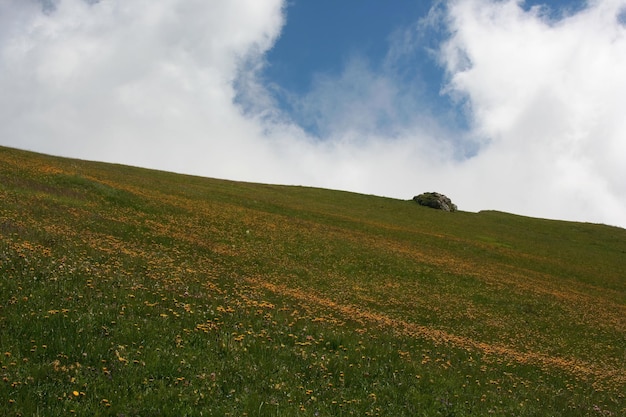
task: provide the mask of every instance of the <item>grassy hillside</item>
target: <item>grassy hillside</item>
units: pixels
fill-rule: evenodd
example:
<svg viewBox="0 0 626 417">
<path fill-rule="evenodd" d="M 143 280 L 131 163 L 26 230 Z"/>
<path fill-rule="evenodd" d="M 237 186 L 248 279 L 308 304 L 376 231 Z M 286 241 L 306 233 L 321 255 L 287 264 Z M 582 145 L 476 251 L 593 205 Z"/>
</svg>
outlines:
<svg viewBox="0 0 626 417">
<path fill-rule="evenodd" d="M 421 207 L 412 202 L 311 188 L 262 185 L 200 178 L 114 165 L 71 160 L 0 148 L 0 409 L 3 415 L 70 415 L 158 416 L 162 415 L 301 416 L 357 415 L 422 416 L 625 416 L 626 412 L 626 230 L 607 226 L 535 219 L 496 212 L 447 213 Z"/>
</svg>

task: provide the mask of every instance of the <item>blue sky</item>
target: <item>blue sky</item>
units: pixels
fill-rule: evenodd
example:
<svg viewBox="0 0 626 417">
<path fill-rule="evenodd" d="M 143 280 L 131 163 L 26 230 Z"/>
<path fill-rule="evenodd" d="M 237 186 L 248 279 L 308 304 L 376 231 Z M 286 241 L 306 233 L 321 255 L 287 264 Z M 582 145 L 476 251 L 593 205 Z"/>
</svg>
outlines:
<svg viewBox="0 0 626 417">
<path fill-rule="evenodd" d="M 264 70 L 269 81 L 274 82 L 289 90 L 302 94 L 308 90 L 312 79 L 315 73 L 339 73 L 349 58 L 354 54 L 365 56 L 376 65 L 383 61 L 389 49 L 389 39 L 397 30 L 404 30 L 412 26 L 427 14 L 431 6 L 430 2 L 419 2 L 408 0 L 401 0 L 391 3 L 372 0 L 348 0 L 339 2 L 330 0 L 310 1 L 301 1 L 293 0 L 286 5 L 286 23 L 275 45 L 267 54 L 268 67 Z"/>
<path fill-rule="evenodd" d="M 271 86 L 280 107 L 313 135 L 324 136 L 323 128 L 311 122 L 293 101 L 305 95 L 315 88 L 315 83 L 321 78 L 339 77 L 355 61 L 366 67 L 373 73 L 393 72 L 393 77 L 407 89 L 412 88 L 413 102 L 428 100 L 429 108 L 441 110 L 450 104 L 448 99 L 440 94 L 444 75 L 434 56 L 429 52 L 440 40 L 436 28 L 418 29 L 420 22 L 426 18 L 434 4 L 423 1 L 400 0 L 391 3 L 372 0 L 349 0 L 338 2 L 329 0 L 313 1 L 296 1 L 286 3 L 286 23 L 275 45 L 266 55 L 267 63 L 262 75 L 266 83 Z M 391 57 L 394 42 L 405 36 L 419 37 L 420 44 L 403 50 L 401 55 Z M 398 112 L 404 103 L 397 102 Z"/>
<path fill-rule="evenodd" d="M 106 161 L 235 180 L 313 186 L 407 199 L 427 190 L 447 194 L 463 211 L 494 209 L 538 217 L 597 222 L 626 227 L 626 77 L 626 0 L 552 1 L 527 0 L 443 0 L 439 1 L 311 0 L 0 0 L 0 145 L 64 156 Z"/>
</svg>

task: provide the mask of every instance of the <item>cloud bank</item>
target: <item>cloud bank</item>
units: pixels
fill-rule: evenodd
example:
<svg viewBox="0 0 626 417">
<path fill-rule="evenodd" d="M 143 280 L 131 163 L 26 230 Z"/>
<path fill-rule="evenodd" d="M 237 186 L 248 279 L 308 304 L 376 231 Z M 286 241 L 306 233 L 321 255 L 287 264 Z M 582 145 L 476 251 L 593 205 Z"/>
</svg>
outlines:
<svg viewBox="0 0 626 417">
<path fill-rule="evenodd" d="M 525 8 L 521 1 L 461 0 L 437 3 L 427 18 L 390 36 L 389 54 L 383 63 L 370 63 L 366 57 L 350 56 L 340 74 L 317 74 L 306 94 L 288 97 L 292 111 L 280 108 L 275 98 L 279 87 L 266 84 L 262 76 L 266 52 L 274 45 L 285 22 L 284 1 L 233 0 L 221 2 L 166 0 L 155 2 L 144 0 L 0 0 L 0 144 L 65 156 L 109 161 L 238 180 L 320 186 L 408 199 L 424 190 L 445 192 L 464 210 L 496 209 L 533 216 L 608 223 L 626 228 L 626 119 L 622 115 L 626 102 L 626 0 L 591 1 L 584 9 L 555 19 L 546 7 Z M 420 76 L 406 77 L 413 69 L 406 55 L 425 48 L 446 73 L 440 95 L 453 103 L 449 109 L 462 113 L 467 125 L 450 124 L 451 117 L 429 101 Z"/>
<path fill-rule="evenodd" d="M 606 0 L 589 3 L 586 9 L 557 21 L 551 21 L 547 9 L 537 7 L 524 12 L 518 2 L 459 1 L 450 5 L 447 24 L 453 31 L 440 56 L 450 76 L 448 92 L 467 98 L 474 132 L 490 141 L 481 154 L 463 167 L 470 179 L 478 184 L 491 176 L 487 184 L 498 192 L 494 194 L 508 202 L 505 209 L 550 217 L 580 219 L 593 219 L 623 225 L 626 207 L 626 120 L 620 114 L 626 103 L 626 80 L 623 76 L 626 70 L 626 27 L 620 17 L 626 9 L 626 2 Z"/>
<path fill-rule="evenodd" d="M 233 104 L 236 94 L 234 83 L 244 62 L 259 59 L 273 44 L 283 24 L 280 1 L 241 0 L 222 2 L 164 0 L 157 3 L 146 0 L 107 0 L 99 1 L 71 0 L 45 1 L 3 0 L 0 4 L 0 136 L 4 144 L 56 154 L 126 163 L 177 171 L 252 178 L 253 159 L 263 159 L 270 150 L 261 140 L 263 127 L 253 119 L 243 116 L 240 108 Z"/>
</svg>

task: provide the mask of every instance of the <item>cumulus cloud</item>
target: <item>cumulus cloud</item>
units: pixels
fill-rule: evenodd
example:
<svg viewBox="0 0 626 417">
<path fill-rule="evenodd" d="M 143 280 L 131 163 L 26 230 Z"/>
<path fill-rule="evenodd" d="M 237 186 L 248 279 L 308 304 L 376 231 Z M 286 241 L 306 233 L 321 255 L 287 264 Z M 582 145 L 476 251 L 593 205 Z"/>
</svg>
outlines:
<svg viewBox="0 0 626 417">
<path fill-rule="evenodd" d="M 339 74 L 318 74 L 304 96 L 289 96 L 291 113 L 275 104 L 276 87 L 266 85 L 260 76 L 267 52 L 279 38 L 284 21 L 284 0 L 234 0 L 214 2 L 199 0 L 0 0 L 0 144 L 60 155 L 124 163 L 230 179 L 320 186 L 408 199 L 419 192 L 435 190 L 449 194 L 462 210 L 498 209 L 535 216 L 600 222 L 626 226 L 626 123 L 620 111 L 626 107 L 626 0 L 591 1 L 583 10 L 557 15 L 542 7 L 525 8 L 521 1 L 465 0 L 437 2 L 433 12 L 411 29 L 400 30 L 390 37 L 389 54 L 382 63 L 370 63 L 365 56 L 352 56 Z M 468 125 L 454 124 L 426 96 L 422 79 L 407 57 L 418 49 L 438 60 L 447 77 L 440 94 L 455 103 L 450 109 L 464 114 Z"/>
<path fill-rule="evenodd" d="M 113 0 L 109 1 L 59 0 L 53 3 L 30 0 L 4 0 L 0 6 L 0 120 L 3 142 L 8 145 L 63 155 L 135 164 L 179 171 L 211 173 L 210 167 L 221 167 L 224 176 L 244 171 L 253 153 L 257 159 L 267 152 L 257 140 L 260 127 L 253 121 L 243 116 L 233 102 L 236 92 L 233 85 L 243 62 L 262 55 L 275 41 L 283 22 L 281 1 L 242 0 L 222 2 L 164 0 L 157 3 L 145 0 Z M 251 153 L 236 151 L 245 148 Z"/>
<path fill-rule="evenodd" d="M 489 139 L 490 143 L 478 156 L 459 167 L 472 182 L 474 188 L 489 190 L 483 193 L 492 207 L 539 216 L 574 219 L 588 219 L 626 225 L 626 126 L 621 111 L 626 105 L 626 40 L 626 29 L 620 17 L 626 8 L 626 2 L 614 0 L 590 2 L 584 9 L 555 21 L 544 7 L 535 7 L 525 12 L 519 1 L 467 0 L 450 3 L 446 22 L 452 34 L 441 50 L 440 57 L 449 74 L 448 92 L 468 98 L 473 128 L 477 134 Z"/>
</svg>

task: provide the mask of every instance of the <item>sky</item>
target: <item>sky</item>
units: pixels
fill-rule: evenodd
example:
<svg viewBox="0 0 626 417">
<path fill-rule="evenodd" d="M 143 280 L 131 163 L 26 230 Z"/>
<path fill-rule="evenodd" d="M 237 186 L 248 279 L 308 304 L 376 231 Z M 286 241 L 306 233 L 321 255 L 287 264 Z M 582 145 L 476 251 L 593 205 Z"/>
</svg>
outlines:
<svg viewBox="0 0 626 417">
<path fill-rule="evenodd" d="M 446 194 L 463 211 L 498 210 L 535 217 L 598 223 L 626 227 L 626 0 L 561 0 L 557 1 L 487 0 L 399 0 L 384 2 L 377 0 L 85 0 L 0 0 L 0 145 L 62 156 L 119 163 L 230 180 L 322 187 L 403 199 L 431 190 Z"/>
</svg>

